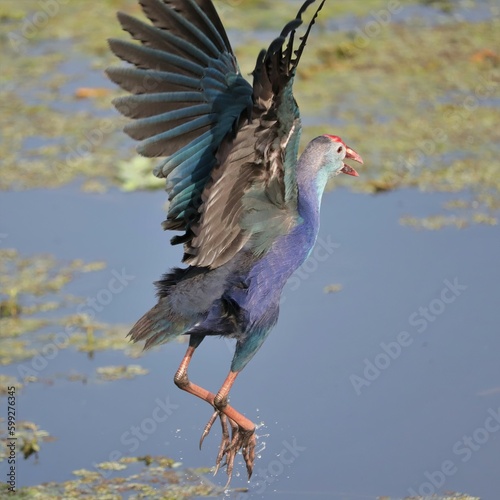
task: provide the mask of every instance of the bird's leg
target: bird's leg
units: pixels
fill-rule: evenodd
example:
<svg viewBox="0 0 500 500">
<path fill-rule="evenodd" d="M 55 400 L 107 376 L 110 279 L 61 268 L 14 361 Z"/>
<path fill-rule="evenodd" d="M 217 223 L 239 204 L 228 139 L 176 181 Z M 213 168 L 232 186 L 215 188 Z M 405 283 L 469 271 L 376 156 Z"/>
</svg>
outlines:
<svg viewBox="0 0 500 500">
<path fill-rule="evenodd" d="M 230 440 L 227 422 L 227 417 L 218 410 L 216 409 L 208 422 L 205 427 L 200 439 L 199 446 L 201 450 L 203 442 L 205 438 L 209 433 L 216 419 L 220 418 L 221 425 L 222 429 L 222 440 L 217 457 L 216 462 L 216 468 L 214 473 L 215 475 L 218 471 L 220 463 L 224 455 L 226 449 L 229 445 L 231 441 Z M 234 424 L 231 421 L 232 428 Z"/>
<path fill-rule="evenodd" d="M 214 475 L 218 472 L 221 462 L 224 456 L 227 449 L 231 442 L 229 433 L 228 428 L 228 421 L 227 417 L 218 410 L 216 410 L 205 428 L 205 430 L 200 441 L 200 449 L 204 438 L 208 434 L 213 423 L 218 416 L 220 419 L 222 430 L 222 438 L 216 460 L 216 465 Z M 235 424 L 231 421 L 230 421 L 232 429 Z"/>
<path fill-rule="evenodd" d="M 174 383 L 181 389 L 208 402 L 210 405 L 214 406 L 215 395 L 203 388 L 191 382 L 188 377 L 188 368 L 195 350 L 197 346 L 191 342 L 182 361 L 174 377 Z M 226 416 L 216 409 L 206 426 L 202 434 L 199 445 L 200 450 L 204 439 L 208 434 L 213 424 L 218 417 L 220 417 L 222 428 L 222 440 L 216 462 L 216 473 L 225 452 L 231 441 L 230 442 Z"/>
<path fill-rule="evenodd" d="M 215 395 L 203 388 L 191 382 L 188 377 L 188 368 L 196 347 L 201 343 L 201 339 L 197 342 L 192 342 L 191 340 L 189 346 L 174 377 L 174 383 L 181 389 L 204 400 L 213 406 Z"/>
<path fill-rule="evenodd" d="M 228 398 L 229 392 L 239 372 L 230 371 L 221 388 L 216 395 L 190 381 L 188 377 L 188 367 L 196 348 L 202 341 L 192 337 L 188 348 L 174 377 L 175 384 L 181 389 L 207 402 L 216 409 L 205 428 L 200 441 L 200 447 L 204 439 L 208 434 L 217 417 L 221 419 L 222 431 L 222 440 L 216 462 L 216 471 L 219 469 L 222 459 L 226 457 L 228 480 L 228 485 L 232 475 L 235 454 L 241 449 L 246 465 L 249 479 L 252 473 L 255 455 L 256 440 L 255 435 L 255 424 L 228 404 Z M 232 429 L 232 436 L 229 440 L 228 420 Z"/>
<path fill-rule="evenodd" d="M 237 452 L 241 449 L 246 466 L 249 479 L 252 474 L 255 456 L 256 437 L 255 436 L 255 425 L 246 417 L 237 411 L 228 404 L 228 396 L 231 388 L 239 372 L 231 371 L 230 372 L 214 399 L 213 404 L 216 409 L 220 412 L 221 422 L 224 416 L 228 418 L 231 424 L 232 430 L 232 438 L 228 447 L 223 439 L 216 464 L 216 469 L 219 468 L 221 460 L 225 455 L 227 466 L 227 473 L 229 477 L 228 484 L 231 479 L 235 457 Z"/>
</svg>

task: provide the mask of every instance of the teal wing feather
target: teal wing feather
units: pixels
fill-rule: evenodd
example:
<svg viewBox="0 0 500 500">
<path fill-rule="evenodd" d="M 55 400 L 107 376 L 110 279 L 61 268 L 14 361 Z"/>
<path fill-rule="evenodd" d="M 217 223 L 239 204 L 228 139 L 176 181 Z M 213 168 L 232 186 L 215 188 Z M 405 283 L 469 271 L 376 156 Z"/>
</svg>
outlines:
<svg viewBox="0 0 500 500">
<path fill-rule="evenodd" d="M 293 49 L 296 29 L 302 24 L 302 14 L 314 0 L 307 0 L 302 6 L 295 19 L 288 23 L 268 48 L 260 53 L 253 74 L 253 106 L 250 120 L 241 121 L 236 136 L 222 146 L 218 153 L 219 165 L 212 174 L 212 178 L 205 190 L 201 217 L 190 247 L 187 251 L 187 261 L 195 265 L 215 267 L 226 262 L 238 251 L 244 247 L 259 255 L 265 253 L 279 236 L 285 234 L 298 222 L 297 199 L 296 165 L 301 126 L 298 107 L 292 93 L 293 79 L 311 28 L 324 3 L 320 2 L 297 49 Z"/>
<path fill-rule="evenodd" d="M 268 121 L 270 116 L 275 124 L 267 131 L 274 136 L 268 139 L 281 154 L 273 154 L 268 171 L 272 173 L 262 184 L 254 184 L 244 197 L 245 213 L 241 224 L 251 236 L 251 248 L 255 254 L 260 255 L 266 252 L 278 237 L 288 233 L 300 220 L 297 210 L 297 191 L 296 168 L 301 129 L 299 109 L 293 95 L 293 81 L 297 67 L 311 29 L 324 4 L 324 0 L 319 5 L 310 22 L 297 50 L 294 50 L 294 37 L 296 28 L 300 25 L 303 12 L 315 0 L 309 0 L 303 4 L 295 20 L 289 23 L 283 30 L 279 38 L 274 41 L 268 51 L 254 71 L 254 101 L 256 88 L 260 95 L 259 102 L 265 102 L 272 95 L 272 105 L 266 114 Z M 284 43 L 288 37 L 286 49 Z"/>
<path fill-rule="evenodd" d="M 152 26 L 120 12 L 117 17 L 124 29 L 143 45 L 113 39 L 109 41 L 111 49 L 117 56 L 136 67 L 113 67 L 106 70 L 109 78 L 131 94 L 114 100 L 114 104 L 121 113 L 135 120 L 125 127 L 125 133 L 139 141 L 138 152 L 146 157 L 167 157 L 155 170 L 155 175 L 165 178 L 170 203 L 164 228 L 184 231 L 186 235 L 172 239 L 175 244 L 192 237 L 191 228 L 198 220 L 203 191 L 217 162 L 216 153 L 224 138 L 233 131 L 241 115 L 252 106 L 252 89 L 249 83 L 242 77 L 227 37 L 213 5 L 207 0 L 176 0 L 163 2 L 159 0 L 142 0 L 141 5 Z"/>
<path fill-rule="evenodd" d="M 227 262 L 245 245 L 258 254 L 265 252 L 277 235 L 286 233 L 296 222 L 296 189 L 295 169 L 300 131 L 299 111 L 292 93 L 293 78 L 310 30 L 325 0 L 320 3 L 297 50 L 293 48 L 295 31 L 302 23 L 302 14 L 314 0 L 306 0 L 293 21 L 285 26 L 279 37 L 260 53 L 253 74 L 253 86 L 242 77 L 222 24 L 210 0 L 141 0 L 141 5 L 153 26 L 119 13 L 120 24 L 142 45 L 110 39 L 111 50 L 136 68 L 110 68 L 107 73 L 113 81 L 132 94 L 113 101 L 119 111 L 134 120 L 124 130 L 140 143 L 138 149 L 143 156 L 166 156 L 154 173 L 165 178 L 170 204 L 164 228 L 183 231 L 184 235 L 173 237 L 172 244 L 184 243 L 184 260 L 188 265 L 216 268 Z"/>
</svg>

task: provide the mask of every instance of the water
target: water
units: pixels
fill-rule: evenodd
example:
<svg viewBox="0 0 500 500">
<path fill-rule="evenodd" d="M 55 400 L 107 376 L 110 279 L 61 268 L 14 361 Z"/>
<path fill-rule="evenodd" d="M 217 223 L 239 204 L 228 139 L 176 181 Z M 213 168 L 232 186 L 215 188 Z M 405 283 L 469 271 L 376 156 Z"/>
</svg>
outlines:
<svg viewBox="0 0 500 500">
<path fill-rule="evenodd" d="M 408 212 L 422 215 L 436 210 L 448 196 L 422 194 L 409 189 L 371 198 L 341 190 L 325 195 L 319 250 L 285 291 L 279 324 L 238 380 L 232 393 L 231 404 L 262 425 L 258 432 L 265 442 L 246 498 L 374 498 L 379 495 L 402 496 L 434 490 L 430 477 L 445 490 L 465 491 L 492 500 L 500 489 L 500 478 L 492 470 L 499 453 L 500 388 L 498 374 L 498 254 L 499 228 L 475 226 L 465 230 L 447 229 L 436 232 L 421 232 L 400 226 L 397 219 Z M 97 384 L 85 384 L 57 379 L 53 385 L 29 384 L 18 396 L 19 419 L 32 420 L 57 438 L 56 442 L 43 444 L 38 461 L 32 458 L 19 466 L 18 485 L 67 480 L 71 472 L 120 455 L 167 455 L 181 461 L 186 468 L 213 464 L 220 434 L 217 425 L 199 453 L 196 443 L 211 412 L 206 404 L 176 389 L 171 380 L 186 347 L 175 343 L 142 357 L 139 362 L 150 374 L 128 381 Z M 152 281 L 179 258 L 159 226 L 164 193 L 124 194 L 114 190 L 105 195 L 82 194 L 75 186 L 57 190 L 2 193 L 0 211 L 10 216 L 2 222 L 2 232 L 9 235 L 3 243 L 25 253 L 50 252 L 60 259 L 106 259 L 109 268 L 94 276 L 82 277 L 73 285 L 81 296 L 93 297 L 108 281 L 111 270 L 124 270 L 135 279 L 98 314 L 98 320 L 131 324 L 154 303 Z M 230 368 L 231 350 L 224 340 L 208 339 L 199 347 L 190 372 L 191 379 L 215 391 Z M 98 366 L 131 362 L 120 352 L 102 352 L 89 359 L 83 354 L 64 349 L 44 370 L 43 377 L 74 370 L 90 374 Z M 168 417 L 134 438 L 133 429 L 152 417 L 157 407 L 171 409 Z M 247 486 L 242 463 L 231 486 Z M 342 283 L 341 293 L 325 295 L 323 287 L 333 283 Z M 439 472 L 452 461 L 449 476 Z M 221 472 L 215 481 L 222 485 L 226 480 Z M 5 373 L 16 373 L 15 367 L 7 366 Z"/>
<path fill-rule="evenodd" d="M 443 203 L 456 198 L 456 194 L 429 194 L 407 189 L 372 197 L 341 190 L 325 195 L 317 250 L 284 290 L 279 323 L 254 359 L 239 376 L 231 395 L 231 404 L 258 424 L 258 451 L 253 480 L 247 484 L 242 461 L 238 456 L 232 487 L 249 487 L 249 493 L 229 494 L 228 498 L 282 499 L 325 498 L 336 500 L 355 500 L 461 491 L 489 500 L 499 499 L 500 478 L 496 471 L 500 449 L 499 307 L 498 302 L 500 227 L 476 225 L 462 230 L 417 231 L 399 224 L 399 218 L 408 214 L 423 217 L 440 212 Z M 92 358 L 71 349 L 62 350 L 40 373 L 42 382 L 27 384 L 17 396 L 18 420 L 32 420 L 57 439 L 43 444 L 38 457 L 18 461 L 17 486 L 72 479 L 72 470 L 93 469 L 97 463 L 125 456 L 167 455 L 189 468 L 211 466 L 215 460 L 221 432 L 217 423 L 200 452 L 197 443 L 212 410 L 207 404 L 177 389 L 172 380 L 186 347 L 176 342 L 134 360 L 150 372 L 132 380 L 95 383 L 96 367 L 132 363 L 122 351 L 97 352 Z M 179 264 L 182 250 L 169 246 L 169 236 L 162 231 L 164 192 L 123 193 L 115 189 L 97 195 L 82 193 L 78 183 L 59 189 L 1 193 L 0 243 L 27 255 L 49 252 L 61 260 L 106 260 L 106 270 L 81 276 L 67 287 L 73 294 L 91 299 L 107 286 L 115 271 L 129 277 L 127 285 L 96 313 L 97 321 L 130 325 L 155 303 L 153 281 L 171 266 Z M 229 370 L 233 345 L 220 339 L 207 339 L 199 348 L 190 368 L 190 379 L 216 392 Z M 105 85 L 80 57 L 59 69 L 75 77 L 61 88 L 67 98 L 57 109 L 73 112 L 88 108 L 88 102 L 71 99 L 75 87 Z M 473 16 L 462 1 L 458 13 L 474 23 L 494 13 L 489 2 L 479 2 Z M 412 9 L 427 23 L 432 9 L 413 6 L 395 21 L 408 22 Z M 73 372 L 87 374 L 89 382 L 71 382 L 58 375 Z M 340 293 L 326 294 L 323 288 L 341 283 Z M 18 376 L 18 366 L 9 364 L 1 372 Z M 227 480 L 222 470 L 213 481 L 223 486 Z M 352 23 L 340 22 L 350 30 L 372 17 Z M 38 147 L 37 138 L 25 141 L 27 149 Z M 434 19 L 439 23 L 453 19 L 441 14 Z M 5 464 L 0 465 L 2 481 Z"/>
</svg>

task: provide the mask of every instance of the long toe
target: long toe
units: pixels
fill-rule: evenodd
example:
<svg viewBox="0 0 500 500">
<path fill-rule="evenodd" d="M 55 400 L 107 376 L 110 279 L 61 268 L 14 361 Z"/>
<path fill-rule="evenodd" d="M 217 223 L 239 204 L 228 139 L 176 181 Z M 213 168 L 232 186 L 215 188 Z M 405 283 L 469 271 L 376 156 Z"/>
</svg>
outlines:
<svg viewBox="0 0 500 500">
<path fill-rule="evenodd" d="M 226 458 L 228 481 L 225 487 L 229 486 L 232 476 L 235 457 L 239 450 L 241 450 L 246 466 L 249 480 L 253 471 L 255 456 L 256 441 L 255 430 L 248 431 L 237 427 L 233 427 L 233 436 L 231 442 L 224 453 Z"/>
<path fill-rule="evenodd" d="M 252 432 L 248 433 L 242 446 L 242 454 L 245 461 L 246 466 L 248 475 L 248 479 L 250 479 L 252 475 L 254 464 L 255 458 L 256 438 L 255 431 L 250 431 Z"/>
<path fill-rule="evenodd" d="M 222 429 L 222 438 L 218 453 L 216 460 L 216 464 L 215 468 L 214 475 L 218 472 L 222 461 L 227 452 L 228 448 L 230 444 L 229 434 L 227 422 L 227 418 L 224 414 L 220 414 L 221 425 Z"/>
<path fill-rule="evenodd" d="M 208 422 L 205 427 L 199 442 L 199 447 L 201 450 L 203 442 L 206 437 L 209 434 L 215 420 L 220 416 L 220 413 L 217 409 L 213 414 Z"/>
</svg>

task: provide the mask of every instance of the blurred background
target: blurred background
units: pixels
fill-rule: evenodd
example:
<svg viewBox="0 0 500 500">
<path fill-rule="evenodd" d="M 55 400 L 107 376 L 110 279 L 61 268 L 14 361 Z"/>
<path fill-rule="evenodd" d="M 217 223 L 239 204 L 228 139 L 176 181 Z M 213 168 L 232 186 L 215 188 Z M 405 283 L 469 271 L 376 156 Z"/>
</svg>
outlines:
<svg viewBox="0 0 500 500">
<path fill-rule="evenodd" d="M 2 0 L 0 7 L 0 367 L 0 496 L 7 494 L 9 465 L 8 407 L 16 406 L 16 482 L 19 498 L 78 498 L 84 495 L 100 498 L 323 498 L 345 500 L 464 494 L 461 498 L 499 499 L 498 457 L 500 450 L 499 288 L 500 128 L 500 7 L 498 0 L 326 0 L 299 67 L 295 88 L 304 127 L 302 143 L 321 133 L 338 134 L 365 159 L 358 178 L 336 177 L 323 202 L 321 231 L 315 251 L 285 287 L 279 324 L 235 384 L 230 402 L 258 424 L 258 456 L 252 480 L 248 483 L 241 458 L 230 490 L 224 493 L 225 474 L 211 475 L 221 433 L 217 427 L 199 452 L 197 443 L 211 412 L 209 406 L 178 390 L 171 381 L 186 347 L 181 341 L 143 354 L 124 339 L 131 325 L 155 303 L 153 281 L 181 260 L 180 249 L 171 247 L 161 228 L 166 200 L 162 182 L 151 174 L 155 161 L 139 157 L 121 129 L 126 122 L 109 103 L 120 93 L 104 76 L 103 70 L 116 62 L 107 47 L 106 38 L 123 37 L 114 13 L 119 10 L 141 17 L 136 1 Z M 295 0 L 214 0 L 245 76 L 251 72 L 259 50 L 267 46 L 302 4 Z M 215 338 L 204 341 L 189 370 L 192 380 L 216 391 L 227 373 L 234 348 L 231 342 Z"/>
</svg>

